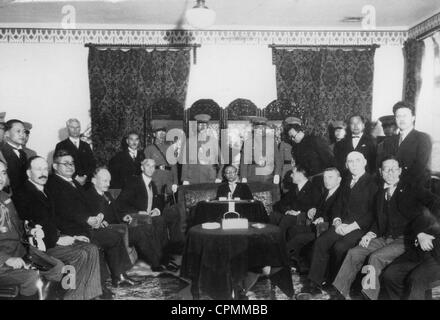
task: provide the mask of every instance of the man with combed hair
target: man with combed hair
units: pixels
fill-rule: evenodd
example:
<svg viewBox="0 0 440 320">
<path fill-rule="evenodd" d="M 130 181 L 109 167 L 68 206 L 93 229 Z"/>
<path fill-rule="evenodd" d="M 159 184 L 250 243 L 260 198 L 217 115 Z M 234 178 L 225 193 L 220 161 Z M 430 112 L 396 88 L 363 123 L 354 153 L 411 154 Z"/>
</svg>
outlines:
<svg viewBox="0 0 440 320">
<path fill-rule="evenodd" d="M 361 239 L 370 228 L 373 221 L 374 206 L 374 202 L 377 190 L 377 186 L 372 176 L 366 172 L 367 161 L 362 153 L 353 150 L 347 157 L 346 165 L 350 173 L 341 186 L 341 190 L 332 209 L 332 226 L 317 239 L 314 246 L 310 271 L 308 277 L 308 281 L 301 292 L 308 295 L 321 293 L 320 287 L 325 280 L 326 273 L 331 255 L 334 259 L 330 269 L 330 274 L 334 274 L 339 268 L 348 250 L 358 244 Z"/>
<path fill-rule="evenodd" d="M 80 139 L 81 133 L 81 125 L 78 119 L 69 119 L 66 123 L 68 134 L 68 138 L 60 142 L 56 145 L 55 152 L 62 149 L 67 151 L 73 156 L 75 163 L 75 172 L 74 179 L 82 185 L 85 185 L 86 182 L 90 180 L 92 174 L 96 166 L 96 162 L 91 148 L 89 144 L 85 142 Z"/>
<path fill-rule="evenodd" d="M 69 236 L 60 234 L 55 222 L 55 213 L 52 200 L 49 196 L 45 186 L 48 179 L 48 163 L 44 158 L 36 156 L 29 159 L 27 173 L 29 179 L 25 184 L 22 190 L 15 194 L 14 200 L 19 214 L 22 220 L 28 220 L 30 226 L 40 225 L 44 234 L 43 240 L 48 254 L 75 268 L 75 288 L 71 288 L 67 290 L 64 296 L 64 300 L 89 300 L 97 297 L 102 294 L 100 279 L 99 256 L 98 247 L 92 244 L 86 242 L 82 236 L 78 235 Z M 105 293 L 104 298 L 109 297 Z"/>
<path fill-rule="evenodd" d="M 375 285 L 371 288 L 363 288 L 363 294 L 373 300 L 378 300 L 380 289 L 379 276 L 384 268 L 396 258 L 405 252 L 406 248 L 411 245 L 413 229 L 412 224 L 422 213 L 422 205 L 430 207 L 434 206 L 436 202 L 440 205 L 440 198 L 422 188 L 415 189 L 400 179 L 402 169 L 397 159 L 393 157 L 389 157 L 383 160 L 380 170 L 384 183 L 376 198 L 376 214 L 374 222 L 370 230 L 362 238 L 359 245 L 349 250 L 333 284 L 337 290 L 335 298 L 349 298 L 350 288 L 357 274 L 361 269 L 368 256 L 368 266 L 374 268 L 374 273 L 366 275 L 366 279 L 374 274 Z"/>
</svg>

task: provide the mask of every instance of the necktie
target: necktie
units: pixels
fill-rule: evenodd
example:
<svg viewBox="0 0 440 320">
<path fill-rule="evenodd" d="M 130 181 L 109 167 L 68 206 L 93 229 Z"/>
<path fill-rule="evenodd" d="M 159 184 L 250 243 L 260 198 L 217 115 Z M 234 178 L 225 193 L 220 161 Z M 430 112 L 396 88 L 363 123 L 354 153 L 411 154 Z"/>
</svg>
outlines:
<svg viewBox="0 0 440 320">
<path fill-rule="evenodd" d="M 67 182 L 69 182 L 75 189 L 76 187 L 75 183 L 71 180 Z"/>
<path fill-rule="evenodd" d="M 350 188 L 353 188 L 354 186 L 357 182 L 357 180 L 353 179 L 352 180 L 350 184 Z"/>
<path fill-rule="evenodd" d="M 151 210 L 152 209 L 153 195 L 151 181 L 147 186 L 147 193 L 148 197 L 147 202 L 147 212 L 148 214 Z"/>
<path fill-rule="evenodd" d="M 392 195 L 391 192 L 391 187 L 390 187 L 386 189 L 385 195 L 385 199 L 388 201 L 390 200 Z"/>
<path fill-rule="evenodd" d="M 400 133 L 399 138 L 398 146 L 399 145 L 400 146 L 403 141 L 403 137 Z"/>
</svg>

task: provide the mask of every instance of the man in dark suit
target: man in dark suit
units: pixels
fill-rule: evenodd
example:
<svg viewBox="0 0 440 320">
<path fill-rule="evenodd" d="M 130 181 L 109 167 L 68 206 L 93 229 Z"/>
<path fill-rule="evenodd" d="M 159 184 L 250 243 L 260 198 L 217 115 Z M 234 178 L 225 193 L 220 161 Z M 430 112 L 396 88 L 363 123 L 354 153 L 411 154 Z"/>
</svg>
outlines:
<svg viewBox="0 0 440 320">
<path fill-rule="evenodd" d="M 233 165 L 229 165 L 224 168 L 224 173 L 227 183 L 223 183 L 218 187 L 217 192 L 216 198 L 224 197 L 228 197 L 229 194 L 231 199 L 238 198 L 244 200 L 252 200 L 253 198 L 252 192 L 247 184 L 238 182 L 238 177 L 237 173 L 238 169 Z"/>
<path fill-rule="evenodd" d="M 298 163 L 293 169 L 292 177 L 295 187 L 285 194 L 279 202 L 275 204 L 273 214 L 270 218 L 272 223 L 277 224 L 280 226 L 282 233 L 287 241 L 294 237 L 299 232 L 298 228 L 305 226 L 307 213 L 311 208 L 315 207 L 320 197 L 320 191 L 312 182 L 308 180 L 309 175 L 307 169 Z"/>
<path fill-rule="evenodd" d="M 336 143 L 334 149 L 336 164 L 341 173 L 346 173 L 346 157 L 350 152 L 355 151 L 362 153 L 367 161 L 367 171 L 371 174 L 375 173 L 376 159 L 376 143 L 373 137 L 365 132 L 365 120 L 363 116 L 359 115 L 354 115 L 349 118 L 350 133 L 342 140 Z"/>
<path fill-rule="evenodd" d="M 143 150 L 139 150 L 140 142 L 139 135 L 135 132 L 130 132 L 127 136 L 126 142 L 128 147 L 119 152 L 110 160 L 109 164 L 109 168 L 111 175 L 111 188 L 122 189 L 130 178 L 133 176 L 141 176 L 141 163 L 145 158 Z"/>
<path fill-rule="evenodd" d="M 383 160 L 380 171 L 385 186 L 378 193 L 376 200 L 376 213 L 375 220 L 369 232 L 363 236 L 358 246 L 349 250 L 333 284 L 340 294 L 340 299 L 349 297 L 350 288 L 357 274 L 361 269 L 368 256 L 368 266 L 374 268 L 374 272 L 369 272 L 365 279 L 374 276 L 375 285 L 363 288 L 362 292 L 370 299 L 378 300 L 380 289 L 379 277 L 383 269 L 404 252 L 411 243 L 413 231 L 411 225 L 422 213 L 422 204 L 431 207 L 440 205 L 440 198 L 422 188 L 415 189 L 400 180 L 402 169 L 396 158 L 390 157 Z"/>
<path fill-rule="evenodd" d="M 168 229 L 170 243 L 168 244 L 169 251 L 175 251 L 172 253 L 179 253 L 183 247 L 183 236 L 180 225 L 180 216 L 178 212 L 169 208 L 165 208 L 163 196 L 159 194 L 154 182 L 152 180 L 156 165 L 154 159 L 146 159 L 141 163 L 142 175 L 139 177 L 134 177 L 128 182 L 116 201 L 117 207 L 120 215 L 129 215 L 141 221 L 145 220 L 149 223 L 152 223 L 156 232 L 161 233 L 164 221 Z"/>
<path fill-rule="evenodd" d="M 417 300 L 422 300 L 426 299 L 426 291 L 430 289 L 433 282 L 440 280 L 440 220 L 439 207 L 430 209 L 424 207 L 423 214 L 419 216 L 413 224 L 413 243 L 404 254 L 395 259 L 384 272 L 382 278 L 382 286 L 389 299 L 396 300 L 400 299 Z"/>
<path fill-rule="evenodd" d="M 320 188 L 322 188 L 322 178 L 320 175 L 324 170 L 324 169 L 335 165 L 335 161 L 331 150 L 329 146 L 322 138 L 312 135 L 306 135 L 302 125 L 295 123 L 289 128 L 288 134 L 293 142 L 293 146 L 292 151 L 295 163 L 300 165 L 308 169 L 309 175 L 312 179 L 313 183 Z"/>
<path fill-rule="evenodd" d="M 162 258 L 162 251 L 167 241 L 165 225 L 159 226 L 155 223 L 159 230 L 156 232 L 151 224 L 138 224 L 132 223 L 133 218 L 128 214 L 120 216 L 117 211 L 113 197 L 108 191 L 110 185 L 111 177 L 110 173 L 104 166 L 96 169 L 92 179 L 93 186 L 86 192 L 86 197 L 93 214 L 104 213 L 104 219 L 101 227 L 106 227 L 110 224 L 120 224 L 124 222 L 128 224 L 128 233 L 129 245 L 135 247 L 139 257 L 146 262 L 151 264 L 151 270 L 155 272 L 164 271 L 160 263 Z"/>
<path fill-rule="evenodd" d="M 392 155 L 396 157 L 403 165 L 402 175 L 402 179 L 412 184 L 427 186 L 430 179 L 429 163 L 432 149 L 432 143 L 430 138 L 427 134 L 414 129 L 414 123 L 415 119 L 414 110 L 414 106 L 407 102 L 398 102 L 393 107 L 393 112 L 396 118 L 396 122 L 400 132 L 399 135 L 391 136 L 384 141 L 383 148 L 383 153 L 385 157 Z"/>
<path fill-rule="evenodd" d="M 25 128 L 23 122 L 17 119 L 13 119 L 6 122 L 5 142 L 1 145 L 0 149 L 7 163 L 7 170 L 10 181 L 10 187 L 13 192 L 21 188 L 27 179 L 26 172 L 26 167 L 27 157 L 25 152 L 23 151 L 22 146 L 25 140 Z"/>
<path fill-rule="evenodd" d="M 324 281 L 329 261 L 331 254 L 334 259 L 331 270 L 331 274 L 338 270 L 348 250 L 356 245 L 369 229 L 373 220 L 374 203 L 377 190 L 377 186 L 372 176 L 366 173 L 367 162 L 363 154 L 354 150 L 348 154 L 346 163 L 351 175 L 342 183 L 341 190 L 332 209 L 332 226 L 315 241 L 310 271 L 308 277 L 308 281 L 303 288 L 302 292 L 308 296 L 311 294 L 317 294 L 321 292 L 320 287 Z"/>
<path fill-rule="evenodd" d="M 23 224 L 18 215 L 9 194 L 3 191 L 8 180 L 6 164 L 0 161 L 0 263 L 0 286 L 18 286 L 20 295 L 25 299 L 36 298 L 37 290 L 37 286 L 40 276 L 49 281 L 60 282 L 63 276 L 62 272 L 64 265 L 61 261 L 48 255 L 34 247 L 25 245 L 22 240 L 26 236 Z M 29 260 L 36 262 L 47 267 L 47 270 L 35 270 L 27 268 Z M 35 228 L 29 233 L 37 232 Z"/>
<path fill-rule="evenodd" d="M 88 205 L 81 185 L 75 180 L 72 177 L 75 171 L 75 164 L 72 155 L 66 150 L 61 149 L 54 153 L 53 164 L 54 173 L 49 179 L 47 185 L 47 191 L 54 203 L 55 217 L 56 225 L 62 234 L 72 236 L 78 235 L 86 237 L 90 242 L 95 244 L 104 250 L 105 256 L 105 260 L 111 272 L 112 282 L 114 286 L 135 284 L 124 273 L 132 267 L 122 236 L 118 231 L 100 227 L 103 220 L 103 214 L 93 215 Z M 101 281 L 105 282 L 107 276 L 106 271 L 105 263 L 101 265 Z"/>
<path fill-rule="evenodd" d="M 89 300 L 98 297 L 104 292 L 104 298 L 110 297 L 108 289 L 101 290 L 98 247 L 92 244 L 85 242 L 83 237 L 77 235 L 73 236 L 64 235 L 60 235 L 57 227 L 55 223 L 55 214 L 53 204 L 45 188 L 48 177 L 48 163 L 43 157 L 31 157 L 28 162 L 28 167 L 27 174 L 29 179 L 22 188 L 15 194 L 14 199 L 19 215 L 22 220 L 28 220 L 29 226 L 33 227 L 37 225 L 41 226 L 44 233 L 44 242 L 47 254 L 56 258 L 68 265 L 72 265 L 75 269 L 75 287 L 67 290 L 64 296 L 64 300 Z"/>
<path fill-rule="evenodd" d="M 86 182 L 90 181 L 93 172 L 96 166 L 96 162 L 93 153 L 89 144 L 85 142 L 80 139 L 81 131 L 81 126 L 79 120 L 75 119 L 69 119 L 66 123 L 67 128 L 69 137 L 56 145 L 55 152 L 62 149 L 68 151 L 72 155 L 75 162 L 75 170 L 76 168 L 74 179 L 82 185 L 85 185 Z"/>
<path fill-rule="evenodd" d="M 331 210 L 339 193 L 340 188 L 341 178 L 339 171 L 336 168 L 333 167 L 325 169 L 323 177 L 325 190 L 316 206 L 310 208 L 307 212 L 307 224 L 292 237 L 286 245 L 289 256 L 291 260 L 297 268 L 300 273 L 304 273 L 308 268 L 306 261 L 303 257 L 302 251 L 306 246 L 308 247 L 316 238 L 318 228 L 324 227 L 324 223 L 328 223 L 331 218 Z"/>
</svg>

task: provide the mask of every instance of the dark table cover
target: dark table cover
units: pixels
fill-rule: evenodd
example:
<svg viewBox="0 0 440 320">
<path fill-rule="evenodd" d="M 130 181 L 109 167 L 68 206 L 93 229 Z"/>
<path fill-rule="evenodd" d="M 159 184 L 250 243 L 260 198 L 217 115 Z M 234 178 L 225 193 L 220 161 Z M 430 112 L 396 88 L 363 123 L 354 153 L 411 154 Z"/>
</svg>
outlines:
<svg viewBox="0 0 440 320">
<path fill-rule="evenodd" d="M 228 210 L 228 201 L 222 201 L 212 200 L 210 201 L 202 201 L 197 204 L 193 212 L 193 217 L 190 225 L 192 226 L 208 222 L 220 222 L 223 216 Z M 246 218 L 250 221 L 260 222 L 265 223 L 269 222 L 269 218 L 262 202 L 254 200 L 243 200 L 235 202 L 235 211 L 239 213 L 241 217 Z M 234 216 L 228 215 L 228 219 Z"/>
<path fill-rule="evenodd" d="M 265 266 L 282 267 L 280 271 L 269 277 L 290 298 L 293 294 L 293 286 L 284 242 L 279 227 L 267 224 L 264 228 L 260 229 L 249 226 L 249 229 L 229 230 L 216 229 L 212 230 L 203 229 L 200 224 L 189 229 L 182 262 L 181 276 L 192 280 L 192 293 L 197 299 L 200 290 L 215 299 L 231 299 L 231 295 L 234 285 L 244 279 L 248 271 L 253 268 L 260 268 Z"/>
</svg>

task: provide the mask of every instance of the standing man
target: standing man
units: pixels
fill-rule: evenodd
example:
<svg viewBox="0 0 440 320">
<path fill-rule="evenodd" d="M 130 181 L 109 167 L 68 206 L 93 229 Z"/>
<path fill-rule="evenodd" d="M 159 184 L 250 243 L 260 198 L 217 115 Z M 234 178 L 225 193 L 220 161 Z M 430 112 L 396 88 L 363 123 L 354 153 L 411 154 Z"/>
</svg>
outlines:
<svg viewBox="0 0 440 320">
<path fill-rule="evenodd" d="M 268 182 L 276 184 L 279 184 L 280 180 L 280 176 L 277 172 L 276 167 L 277 161 L 274 159 L 278 158 L 278 147 L 276 144 L 274 132 L 270 133 L 268 132 L 267 119 L 263 117 L 255 117 L 251 119 L 253 126 L 253 131 L 251 136 L 252 140 L 252 163 L 248 164 L 243 163 L 246 158 L 246 156 L 242 153 L 240 161 L 240 173 L 243 183 L 252 182 Z M 267 150 L 268 144 L 272 144 L 272 150 Z M 247 151 L 244 146 L 243 152 Z"/>
<path fill-rule="evenodd" d="M 186 164 L 182 164 L 182 177 L 183 185 L 203 183 L 214 183 L 212 182 L 220 183 L 221 179 L 217 178 L 219 165 L 218 161 L 219 157 L 218 141 L 209 141 L 215 137 L 209 135 L 208 123 L 211 118 L 208 114 L 197 114 L 194 118 L 197 122 L 197 152 L 196 163 L 190 163 L 189 160 L 191 156 L 191 150 L 189 148 L 189 142 L 187 141 L 185 145 L 186 149 L 184 153 L 186 156 Z M 214 152 L 213 148 L 217 148 L 217 154 L 212 155 L 211 152 Z"/>
<path fill-rule="evenodd" d="M 13 193 L 14 192 L 22 187 L 27 180 L 26 171 L 27 156 L 22 147 L 25 141 L 25 128 L 23 122 L 17 119 L 13 119 L 6 122 L 5 142 L 0 148 L 1 151 L 7 163 L 8 176 L 10 181 L 10 187 Z"/>
<path fill-rule="evenodd" d="M 330 145 L 332 152 L 334 152 L 335 145 L 340 141 L 341 141 L 345 138 L 346 134 L 346 123 L 343 121 L 334 121 L 332 126 L 335 142 Z"/>
<path fill-rule="evenodd" d="M 377 300 L 379 296 L 380 288 L 379 276 L 384 268 L 396 258 L 405 252 L 406 247 L 411 245 L 412 230 L 411 225 L 422 213 L 422 205 L 433 206 L 436 201 L 440 203 L 439 198 L 423 188 L 415 189 L 400 180 L 402 170 L 398 161 L 393 157 L 385 158 L 379 170 L 384 181 L 384 186 L 378 193 L 376 201 L 376 218 L 369 232 L 363 236 L 358 246 L 350 249 L 334 281 L 333 285 L 345 299 L 349 296 L 350 288 L 357 274 L 361 269 L 367 256 L 369 266 L 374 268 L 375 282 L 374 288 L 363 288 L 362 292 L 370 299 Z"/>
<path fill-rule="evenodd" d="M 68 289 L 64 296 L 64 300 L 89 300 L 98 297 L 104 292 L 104 298 L 110 297 L 108 289 L 101 290 L 99 255 L 98 247 L 87 242 L 85 238 L 79 235 L 70 236 L 66 235 L 60 235 L 55 222 L 55 214 L 52 200 L 49 196 L 45 187 L 48 177 L 48 165 L 46 160 L 41 157 L 33 157 L 29 159 L 27 173 L 29 179 L 25 184 L 23 188 L 14 198 L 19 215 L 22 220 L 28 220 L 30 226 L 40 225 L 44 233 L 43 240 L 45 244 L 47 254 L 60 260 L 67 265 L 72 265 L 75 269 L 75 288 Z"/>
<path fill-rule="evenodd" d="M 383 116 L 379 118 L 380 123 L 381 123 L 384 134 L 384 136 L 379 136 L 375 139 L 377 139 L 377 158 L 376 160 L 377 164 L 377 168 L 380 168 L 382 160 L 385 158 L 384 149 L 384 141 L 389 137 L 391 137 L 398 134 L 397 130 L 397 126 L 394 115 L 386 115 L 388 116 Z"/>
<path fill-rule="evenodd" d="M 345 167 L 347 155 L 352 151 L 356 151 L 362 153 L 367 161 L 367 171 L 371 174 L 375 172 L 376 160 L 376 144 L 373 138 L 365 132 L 365 119 L 362 115 L 354 114 L 349 119 L 350 133 L 342 140 L 335 144 L 334 151 L 337 166 L 341 173 L 346 172 L 346 167 Z"/>
<path fill-rule="evenodd" d="M 30 134 L 30 130 L 32 129 L 32 124 L 27 122 L 24 122 L 25 132 L 25 139 L 23 147 L 22 145 L 23 150 L 26 154 L 27 155 L 27 159 L 29 159 L 32 157 L 38 156 L 37 155 L 37 153 L 33 150 L 29 148 L 26 146 L 28 142 Z"/>
<path fill-rule="evenodd" d="M 276 175 L 280 175 L 279 176 L 281 180 L 280 183 L 281 191 L 284 193 L 288 192 L 292 187 L 292 181 L 291 177 L 293 161 L 294 158 L 292 154 L 292 144 L 293 142 L 290 138 L 288 133 L 291 129 L 291 125 L 296 124 L 301 125 L 301 119 L 294 117 L 287 117 L 283 122 L 283 126 L 282 139 L 278 146 L 278 156 L 275 158 L 276 162 L 275 169 L 276 167 Z"/>
<path fill-rule="evenodd" d="M 177 192 L 178 184 L 178 175 L 177 164 L 171 165 L 168 161 L 166 156 L 168 148 L 171 148 L 172 143 L 166 141 L 166 128 L 162 127 L 158 127 L 153 129 L 154 141 L 145 148 L 145 158 L 152 159 L 156 162 L 156 169 L 153 175 L 153 180 L 160 194 L 169 194 Z"/>
<path fill-rule="evenodd" d="M 414 106 L 407 102 L 402 101 L 397 103 L 393 107 L 393 111 L 399 131 L 399 135 L 392 136 L 385 140 L 383 148 L 385 156 L 394 155 L 402 164 L 402 179 L 414 184 L 426 186 L 430 179 L 430 173 L 429 164 L 432 148 L 432 143 L 430 138 L 426 133 L 418 131 L 414 129 L 415 115 Z"/>
<path fill-rule="evenodd" d="M 141 176 L 141 163 L 145 158 L 143 151 L 139 149 L 140 145 L 140 140 L 139 135 L 135 132 L 130 132 L 127 136 L 126 141 L 127 147 L 123 150 L 119 152 L 110 160 L 109 164 L 109 168 L 112 177 L 111 182 L 111 187 L 116 189 L 120 189 L 124 188 L 127 181 L 131 179 L 132 176 Z"/>
<path fill-rule="evenodd" d="M 325 276 L 331 255 L 334 261 L 330 274 L 334 274 L 335 270 L 338 270 L 343 261 L 348 250 L 358 244 L 361 239 L 370 228 L 373 220 L 374 202 L 377 190 L 377 186 L 372 176 L 366 172 L 367 161 L 362 153 L 353 150 L 347 157 L 347 167 L 350 174 L 341 186 L 341 190 L 332 209 L 332 226 L 315 241 L 310 271 L 308 277 L 308 281 L 301 292 L 308 295 L 321 293 L 320 287 L 325 280 Z"/>
<path fill-rule="evenodd" d="M 62 149 L 68 151 L 73 157 L 75 164 L 76 171 L 75 172 L 74 179 L 83 186 L 91 179 L 91 176 L 96 166 L 96 162 L 93 153 L 89 144 L 85 142 L 80 139 L 81 131 L 81 125 L 78 119 L 69 119 L 66 123 L 67 128 L 68 132 L 68 138 L 60 142 L 56 145 L 55 152 Z"/>
</svg>

